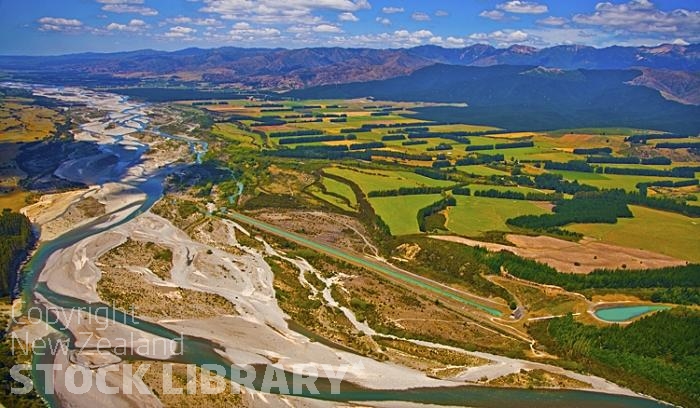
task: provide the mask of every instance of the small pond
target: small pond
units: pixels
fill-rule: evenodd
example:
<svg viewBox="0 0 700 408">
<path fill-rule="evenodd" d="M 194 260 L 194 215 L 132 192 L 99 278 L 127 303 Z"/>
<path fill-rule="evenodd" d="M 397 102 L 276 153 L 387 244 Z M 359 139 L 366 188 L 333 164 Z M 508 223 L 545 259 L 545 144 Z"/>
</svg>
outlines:
<svg viewBox="0 0 700 408">
<path fill-rule="evenodd" d="M 598 309 L 594 313 L 599 319 L 611 322 L 623 322 L 628 321 L 642 315 L 655 311 L 668 309 L 671 307 L 658 305 L 639 305 L 635 306 L 620 306 L 606 307 Z"/>
</svg>

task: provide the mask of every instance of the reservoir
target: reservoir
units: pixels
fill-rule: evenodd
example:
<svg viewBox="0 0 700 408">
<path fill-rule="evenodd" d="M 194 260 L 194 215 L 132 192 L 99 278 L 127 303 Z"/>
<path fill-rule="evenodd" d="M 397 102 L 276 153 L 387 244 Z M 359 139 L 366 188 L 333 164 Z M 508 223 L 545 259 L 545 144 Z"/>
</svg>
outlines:
<svg viewBox="0 0 700 408">
<path fill-rule="evenodd" d="M 655 311 L 668 309 L 671 308 L 667 306 L 647 305 L 639 305 L 635 306 L 630 306 L 608 307 L 599 309 L 594 312 L 595 316 L 602 320 L 610 322 L 625 322 L 633 319 L 639 316 Z"/>
</svg>

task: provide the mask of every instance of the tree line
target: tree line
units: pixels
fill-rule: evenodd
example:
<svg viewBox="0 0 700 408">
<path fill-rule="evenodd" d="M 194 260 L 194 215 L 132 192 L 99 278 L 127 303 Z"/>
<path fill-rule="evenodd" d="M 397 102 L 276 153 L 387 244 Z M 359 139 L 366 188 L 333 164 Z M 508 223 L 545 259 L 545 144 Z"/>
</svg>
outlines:
<svg viewBox="0 0 700 408">
<path fill-rule="evenodd" d="M 483 197 L 505 199 L 536 201 L 553 201 L 562 200 L 563 198 L 562 194 L 557 193 L 551 194 L 552 193 L 529 192 L 525 193 L 511 190 L 504 191 L 493 189 L 487 190 L 474 191 L 474 196 Z"/>
<path fill-rule="evenodd" d="M 543 174 L 535 176 L 534 181 L 536 188 L 543 189 L 553 190 L 558 193 L 573 194 L 584 191 L 598 191 L 597 187 L 584 184 L 580 184 L 577 180 L 572 181 L 564 180 L 563 176 L 561 175 L 549 173 L 543 173 Z"/>
<path fill-rule="evenodd" d="M 283 145 L 289 144 L 308 143 L 320 142 L 331 141 L 339 141 L 346 140 L 346 137 L 342 135 L 320 135 L 318 136 L 304 136 L 294 137 L 282 138 L 278 140 L 278 144 Z"/>
<path fill-rule="evenodd" d="M 402 144 L 403 146 L 418 145 L 428 144 L 428 141 L 426 140 L 407 140 L 409 141 L 402 142 Z"/>
<path fill-rule="evenodd" d="M 686 308 L 674 308 L 644 317 L 624 327 L 617 325 L 598 327 L 578 322 L 570 315 L 531 324 L 529 331 L 538 342 L 546 347 L 547 351 L 575 362 L 582 368 L 596 375 L 603 376 L 629 388 L 681 406 L 700 406 L 700 365 L 700 349 L 697 343 L 700 333 L 700 312 Z"/>
<path fill-rule="evenodd" d="M 493 150 L 518 148 L 529 147 L 534 147 L 534 141 L 522 141 L 524 142 L 519 142 L 499 143 L 491 145 L 470 145 L 465 148 L 466 151 Z"/>
<path fill-rule="evenodd" d="M 307 136 L 318 135 L 322 135 L 325 133 L 320 130 L 316 130 L 310 129 L 312 130 L 299 130 L 295 131 L 275 132 L 269 134 L 269 137 L 274 138 L 288 137 Z"/>
<path fill-rule="evenodd" d="M 384 190 L 376 190 L 368 192 L 367 195 L 369 197 L 386 197 L 395 196 L 414 195 L 435 194 L 439 194 L 445 191 L 450 189 L 450 187 L 428 187 L 424 186 L 422 187 L 402 187 L 398 189 Z"/>
<path fill-rule="evenodd" d="M 505 156 L 502 154 L 495 154 L 493 155 L 476 153 L 463 158 L 456 161 L 456 166 L 469 165 L 473 165 L 486 164 L 494 162 L 501 162 L 505 160 Z"/>
<path fill-rule="evenodd" d="M 427 151 L 441 151 L 452 150 L 453 148 L 453 146 L 449 144 L 443 143 L 441 143 L 437 145 L 432 147 L 427 148 Z"/>
<path fill-rule="evenodd" d="M 405 140 L 406 138 L 407 137 L 403 134 L 401 133 L 397 133 L 395 134 L 390 134 L 382 136 L 381 140 L 384 141 L 388 141 Z"/>
<path fill-rule="evenodd" d="M 438 180 L 449 180 L 449 174 L 442 171 L 438 171 L 422 167 L 414 168 L 414 173 L 433 179 Z"/>
<path fill-rule="evenodd" d="M 579 192 L 570 200 L 563 199 L 556 201 L 552 214 L 532 215 L 525 215 L 509 219 L 505 222 L 512 226 L 534 230 L 546 231 L 573 223 L 616 223 L 618 218 L 630 218 L 634 216 L 627 205 L 627 201 L 623 191 L 613 190 L 607 190 L 599 192 Z"/>
<path fill-rule="evenodd" d="M 417 217 L 419 228 L 421 232 L 426 232 L 426 218 L 443 210 L 450 206 L 456 206 L 456 199 L 451 196 L 442 199 L 430 205 L 425 207 L 418 210 Z"/>
<path fill-rule="evenodd" d="M 29 249 L 35 240 L 31 228 L 31 223 L 27 217 L 21 214 L 5 209 L 0 216 L 0 258 L 0 296 L 4 297 L 10 295 L 16 283 L 16 279 L 20 263 L 26 258 Z"/>
<path fill-rule="evenodd" d="M 654 146 L 657 148 L 676 149 L 682 149 L 686 148 L 695 149 L 700 149 L 700 142 L 687 142 L 675 143 L 666 142 L 662 143 L 658 143 Z"/>
<path fill-rule="evenodd" d="M 656 134 L 636 134 L 625 138 L 625 141 L 638 144 L 645 143 L 649 140 L 670 139 L 682 139 L 690 137 L 690 136 L 682 134 L 664 134 L 658 133 Z"/>
<path fill-rule="evenodd" d="M 669 170 L 649 169 L 614 167 L 605 167 L 602 172 L 606 174 L 631 175 L 651 176 L 662 177 L 687 178 L 695 178 L 695 172 L 700 172 L 700 166 L 683 166 L 681 167 L 676 167 Z"/>
<path fill-rule="evenodd" d="M 573 150 L 573 154 L 582 155 L 608 154 L 612 154 L 612 149 L 609 147 L 600 147 L 598 148 L 576 148 Z"/>
<path fill-rule="evenodd" d="M 650 158 L 642 158 L 634 156 L 623 157 L 601 156 L 589 156 L 586 161 L 589 163 L 614 164 L 632 164 L 655 165 L 670 165 L 672 162 L 672 160 L 666 157 L 661 156 Z"/>
</svg>

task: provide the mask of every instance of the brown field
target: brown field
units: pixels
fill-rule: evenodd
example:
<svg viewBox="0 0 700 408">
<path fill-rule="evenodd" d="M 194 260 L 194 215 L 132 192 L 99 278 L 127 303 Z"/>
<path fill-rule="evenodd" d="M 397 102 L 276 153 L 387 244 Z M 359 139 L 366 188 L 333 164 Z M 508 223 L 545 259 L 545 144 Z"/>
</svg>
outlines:
<svg viewBox="0 0 700 408">
<path fill-rule="evenodd" d="M 18 211 L 22 208 L 27 205 L 27 198 L 33 194 L 31 193 L 19 190 L 14 191 L 6 194 L 0 194 L 0 210 L 3 209 L 8 208 L 14 211 Z"/>
<path fill-rule="evenodd" d="M 54 122 L 59 119 L 60 115 L 53 110 L 42 107 L 13 102 L 9 102 L 6 100 L 0 103 L 0 142 L 29 142 L 39 140 L 47 136 L 55 130 Z"/>
<path fill-rule="evenodd" d="M 520 256 L 547 264 L 561 272 L 572 273 L 589 273 L 596 269 L 646 269 L 685 265 L 686 261 L 644 250 L 623 247 L 599 242 L 585 238 L 579 242 L 572 242 L 545 236 L 534 237 L 521 235 L 510 234 L 505 237 L 514 245 L 502 245 L 472 240 L 460 237 L 448 236 L 432 236 L 432 238 L 465 244 L 466 245 L 483 247 L 491 251 L 508 251 Z"/>
</svg>

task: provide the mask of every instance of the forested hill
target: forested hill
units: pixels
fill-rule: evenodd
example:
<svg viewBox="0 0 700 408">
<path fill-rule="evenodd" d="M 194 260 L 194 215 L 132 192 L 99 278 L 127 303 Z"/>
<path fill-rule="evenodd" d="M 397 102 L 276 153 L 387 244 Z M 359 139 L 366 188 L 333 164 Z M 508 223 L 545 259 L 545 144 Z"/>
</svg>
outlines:
<svg viewBox="0 0 700 408">
<path fill-rule="evenodd" d="M 4 210 L 0 215 L 0 297 L 8 296 L 14 286 L 17 269 L 24 258 L 26 257 L 28 249 L 32 243 L 33 239 L 31 228 L 31 224 L 28 218 L 21 214 L 12 212 L 8 210 Z"/>
<path fill-rule="evenodd" d="M 615 126 L 652 129 L 695 134 L 700 132 L 700 107 L 685 105 L 664 99 L 658 91 L 626 83 L 641 75 L 639 70 L 582 70 L 564 71 L 531 66 L 510 66 L 470 67 L 438 64 L 421 69 L 409 75 L 385 80 L 315 87 L 289 92 L 289 96 L 306 99 L 372 97 L 383 100 L 465 103 L 470 107 L 434 107 L 419 109 L 418 117 L 428 119 L 492 125 L 509 129 L 521 129 L 536 130 L 583 127 L 610 127 Z"/>
</svg>

